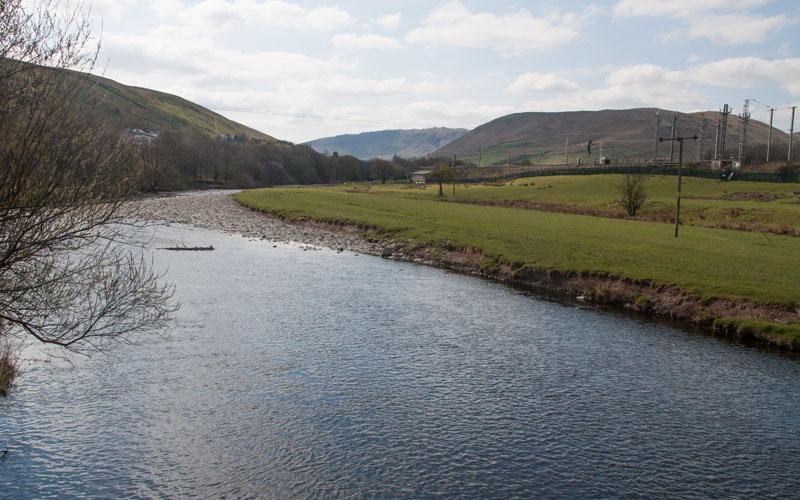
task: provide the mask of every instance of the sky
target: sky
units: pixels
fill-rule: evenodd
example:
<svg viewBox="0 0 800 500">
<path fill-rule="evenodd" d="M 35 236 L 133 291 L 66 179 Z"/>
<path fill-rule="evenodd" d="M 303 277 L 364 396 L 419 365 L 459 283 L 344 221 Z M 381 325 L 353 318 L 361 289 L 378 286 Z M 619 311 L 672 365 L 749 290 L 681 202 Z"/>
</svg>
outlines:
<svg viewBox="0 0 800 500">
<path fill-rule="evenodd" d="M 768 122 L 770 107 L 775 108 L 775 126 L 788 131 L 792 106 L 800 104 L 800 3 L 796 0 L 619 0 L 615 1 L 407 0 L 390 2 L 345 0 L 93 0 L 91 13 L 102 50 L 95 72 L 120 82 L 176 94 L 279 139 L 302 142 L 328 136 L 377 130 L 425 128 L 434 126 L 472 128 L 504 115 L 529 111 L 568 111 L 653 107 L 686 112 L 721 109 L 726 102 L 741 114 L 745 99 L 751 99 L 752 118 Z"/>
</svg>

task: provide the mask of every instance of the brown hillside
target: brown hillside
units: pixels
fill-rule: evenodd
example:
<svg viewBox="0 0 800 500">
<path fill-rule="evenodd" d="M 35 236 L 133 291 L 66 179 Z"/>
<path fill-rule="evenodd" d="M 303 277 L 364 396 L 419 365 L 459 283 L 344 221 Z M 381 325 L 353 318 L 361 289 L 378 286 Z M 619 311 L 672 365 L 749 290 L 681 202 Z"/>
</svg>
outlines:
<svg viewBox="0 0 800 500">
<path fill-rule="evenodd" d="M 553 164 L 564 163 L 565 143 L 569 139 L 570 162 L 580 157 L 584 162 L 598 159 L 602 146 L 604 156 L 617 160 L 632 160 L 647 161 L 652 159 L 654 150 L 656 108 L 637 108 L 639 109 L 566 112 L 551 113 L 531 112 L 508 115 L 483 124 L 432 154 L 440 156 L 457 155 L 468 163 L 477 164 L 479 148 L 481 148 L 481 165 L 502 164 L 510 158 L 512 163 L 527 159 L 534 163 Z M 662 119 L 658 136 L 670 137 L 673 114 L 677 116 L 676 129 L 681 136 L 700 134 L 702 119 L 707 119 L 707 126 L 703 134 L 703 159 L 713 155 L 717 119 L 722 115 L 717 112 L 684 113 L 660 110 Z M 752 156 L 760 156 L 756 146 L 767 144 L 768 125 L 751 119 L 747 133 L 746 150 Z M 730 114 L 728 120 L 725 149 L 725 157 L 735 156 L 738 150 L 740 119 L 736 114 Z M 776 152 L 788 145 L 788 134 L 773 129 L 773 147 Z M 698 146 L 693 142 L 685 144 L 684 159 L 695 160 Z M 658 157 L 668 161 L 670 154 L 669 142 L 658 145 Z M 588 154 L 587 144 L 592 140 L 592 156 Z M 677 161 L 677 147 L 673 157 Z"/>
</svg>

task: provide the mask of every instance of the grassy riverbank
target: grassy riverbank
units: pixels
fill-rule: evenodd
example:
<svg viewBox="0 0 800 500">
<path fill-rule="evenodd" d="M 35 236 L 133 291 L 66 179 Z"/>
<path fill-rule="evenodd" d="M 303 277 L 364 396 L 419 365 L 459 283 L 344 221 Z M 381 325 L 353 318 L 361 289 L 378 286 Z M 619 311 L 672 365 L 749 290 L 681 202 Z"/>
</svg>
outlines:
<svg viewBox="0 0 800 500">
<path fill-rule="evenodd" d="M 581 277 L 582 283 L 569 283 L 570 292 L 585 293 L 598 300 L 610 295 L 596 289 L 608 281 L 635 283 L 637 288 L 621 294 L 621 301 L 655 309 L 655 305 L 646 306 L 668 287 L 673 298 L 678 293 L 698 303 L 691 311 L 670 315 L 709 322 L 722 317 L 754 318 L 753 303 L 769 311 L 754 315 L 775 316 L 779 310 L 789 338 L 800 341 L 795 321 L 800 300 L 800 267 L 796 263 L 800 250 L 800 238 L 755 231 L 726 230 L 692 226 L 682 226 L 680 238 L 674 239 L 670 225 L 660 222 L 581 215 L 524 208 L 467 203 L 438 202 L 432 185 L 424 189 L 399 185 L 386 187 L 344 186 L 305 188 L 285 188 L 245 191 L 235 197 L 243 204 L 289 218 L 307 218 L 374 228 L 375 236 L 397 241 L 409 248 L 422 246 L 480 254 L 474 266 L 489 273 L 506 266 L 511 276 L 541 282 L 541 275 Z M 596 207 L 614 205 L 616 176 L 586 176 L 578 178 L 518 179 L 514 185 L 459 187 L 445 198 L 450 201 L 513 201 L 528 193 L 528 201 L 548 200 L 573 206 Z M 723 189 L 729 193 L 777 193 L 763 201 L 710 198 L 707 191 L 721 187 L 711 181 L 691 179 L 685 193 L 691 195 L 694 185 L 697 199 L 686 202 L 688 211 L 752 210 L 764 220 L 797 224 L 797 203 L 779 203 L 793 200 L 800 186 L 725 183 Z M 667 179 L 652 181 L 648 189 L 656 204 L 667 203 Z M 712 304 L 722 302 L 732 304 L 723 311 L 714 311 Z"/>
</svg>

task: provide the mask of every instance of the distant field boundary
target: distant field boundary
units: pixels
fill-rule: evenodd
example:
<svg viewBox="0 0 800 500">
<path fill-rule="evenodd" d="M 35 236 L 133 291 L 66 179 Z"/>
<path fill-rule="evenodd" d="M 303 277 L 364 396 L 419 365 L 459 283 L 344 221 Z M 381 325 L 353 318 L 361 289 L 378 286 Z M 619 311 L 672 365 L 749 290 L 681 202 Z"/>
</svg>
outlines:
<svg viewBox="0 0 800 500">
<path fill-rule="evenodd" d="M 620 166 L 596 167 L 554 168 L 550 169 L 530 170 L 498 176 L 466 179 L 458 179 L 458 182 L 466 183 L 494 182 L 519 178 L 550 176 L 614 174 L 676 175 L 677 175 L 678 167 L 674 165 L 664 166 L 649 165 L 645 166 Z M 731 180 L 754 182 L 795 183 L 800 182 L 800 174 L 794 173 L 746 172 L 736 171 Z M 728 178 L 730 172 L 694 167 L 682 167 L 682 176 L 722 180 Z"/>
</svg>

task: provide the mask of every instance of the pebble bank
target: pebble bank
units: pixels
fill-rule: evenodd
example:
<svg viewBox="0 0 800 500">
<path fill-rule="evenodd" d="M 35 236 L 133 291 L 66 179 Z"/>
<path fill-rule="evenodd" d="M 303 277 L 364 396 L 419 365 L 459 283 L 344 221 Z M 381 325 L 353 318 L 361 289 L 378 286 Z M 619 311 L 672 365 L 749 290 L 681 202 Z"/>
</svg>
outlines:
<svg viewBox="0 0 800 500">
<path fill-rule="evenodd" d="M 307 223 L 294 224 L 264 213 L 255 211 L 241 205 L 235 201 L 231 193 L 194 193 L 196 194 L 149 198 L 138 201 L 139 207 L 148 219 L 156 222 L 185 224 L 279 244 L 294 244 L 305 250 L 312 250 L 322 248 L 381 256 L 384 246 L 376 242 L 369 242 L 360 237 L 356 231 L 343 228 L 332 230 L 321 224 Z"/>
</svg>

